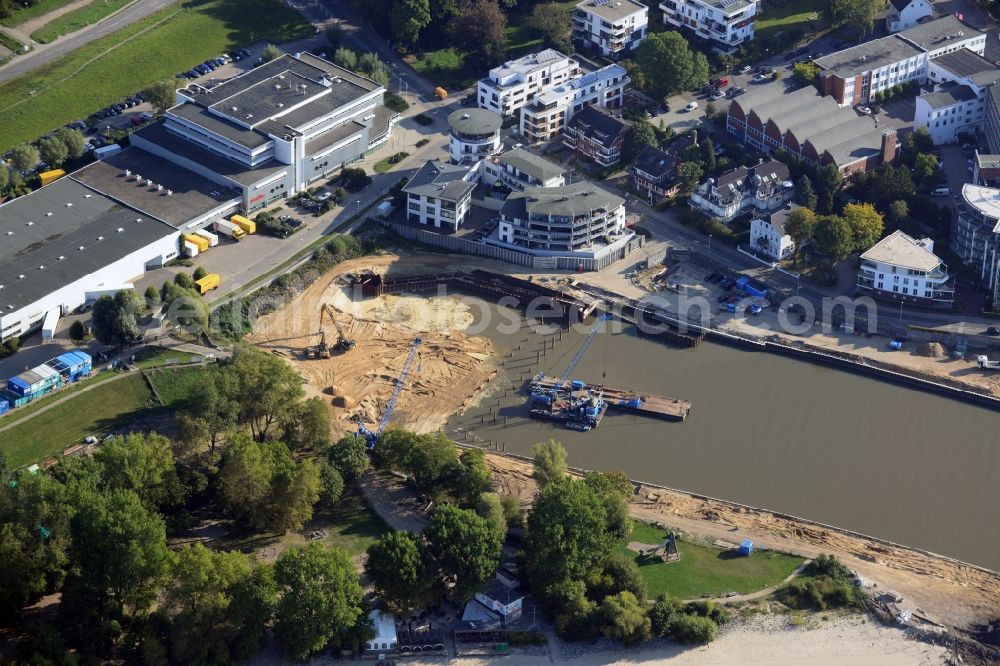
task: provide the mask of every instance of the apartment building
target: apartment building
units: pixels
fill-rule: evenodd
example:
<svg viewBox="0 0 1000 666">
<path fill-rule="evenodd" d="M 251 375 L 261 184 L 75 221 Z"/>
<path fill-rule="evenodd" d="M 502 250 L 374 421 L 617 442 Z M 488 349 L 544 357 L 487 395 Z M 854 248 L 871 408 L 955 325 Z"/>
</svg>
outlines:
<svg viewBox="0 0 1000 666">
<path fill-rule="evenodd" d="M 539 92 L 558 86 L 585 74 L 584 70 L 580 62 L 553 49 L 544 50 L 512 60 L 490 70 L 488 77 L 480 80 L 477 87 L 477 99 L 479 107 L 493 111 L 505 117 L 513 116 Z"/>
<path fill-rule="evenodd" d="M 515 148 L 483 162 L 483 170 L 482 179 L 484 184 L 491 185 L 498 182 L 511 191 L 522 191 L 527 187 L 558 187 L 564 185 L 566 170 L 559 165 L 522 148 Z"/>
<path fill-rule="evenodd" d="M 236 187 L 243 193 L 243 210 L 247 213 L 302 190 L 388 140 L 399 115 L 382 105 L 385 89 L 378 84 L 308 53 L 286 54 L 211 88 L 193 84 L 176 92 L 177 104 L 166 111 L 163 120 L 134 132 L 129 138 L 132 145 L 184 167 L 226 188 Z"/>
<path fill-rule="evenodd" d="M 918 306 L 940 308 L 950 308 L 954 300 L 954 280 L 948 273 L 947 265 L 933 253 L 934 244 L 930 238 L 914 239 L 901 231 L 897 230 L 877 243 L 861 255 L 861 263 L 857 278 L 857 292 L 881 300 Z"/>
<path fill-rule="evenodd" d="M 574 252 L 589 249 L 598 244 L 608 245 L 631 234 L 625 228 L 624 199 L 590 183 L 581 182 L 570 185 L 550 188 L 527 188 L 522 192 L 512 192 L 500 210 L 499 239 L 501 243 L 528 249 L 563 252 Z"/>
<path fill-rule="evenodd" d="M 624 68 L 616 64 L 610 64 L 585 75 L 536 94 L 531 103 L 521 108 L 520 134 L 529 142 L 534 143 L 549 140 L 561 133 L 574 114 L 591 105 L 611 109 L 619 108 L 623 105 L 625 87 L 631 82 Z"/>
<path fill-rule="evenodd" d="M 679 161 L 672 155 L 658 148 L 648 145 L 639 150 L 629 170 L 630 184 L 651 204 L 676 194 L 679 188 L 677 183 L 676 172 Z"/>
<path fill-rule="evenodd" d="M 968 183 L 963 186 L 959 203 L 953 220 L 949 246 L 961 259 L 963 263 L 972 268 L 994 296 L 994 302 L 999 302 L 1000 282 L 998 274 L 998 263 L 1000 256 L 1000 189 Z"/>
<path fill-rule="evenodd" d="M 599 52 L 605 57 L 616 58 L 627 55 L 639 46 L 648 33 L 648 7 L 635 0 L 585 0 L 577 5 L 572 17 L 572 38 L 578 49 L 587 49 Z"/>
<path fill-rule="evenodd" d="M 497 113 L 486 109 L 471 109 L 461 108 L 449 114 L 448 121 L 450 129 L 449 136 L 449 154 L 452 161 L 457 164 L 474 164 L 500 152 L 502 147 L 500 130 L 503 118 Z"/>
<path fill-rule="evenodd" d="M 449 164 L 435 160 L 430 160 L 424 164 L 402 190 L 407 196 L 407 217 L 408 221 L 440 228 L 446 231 L 455 232 L 468 217 L 471 205 L 471 196 L 479 177 L 478 169 L 474 169 L 467 166 Z"/>
<path fill-rule="evenodd" d="M 563 132 L 562 144 L 578 155 L 603 167 L 613 166 L 620 161 L 625 137 L 629 126 L 624 122 L 613 117 L 594 107 L 586 107 L 574 115 Z"/>
<path fill-rule="evenodd" d="M 785 230 L 785 223 L 793 208 L 790 204 L 777 211 L 755 217 L 751 222 L 750 231 L 750 247 L 775 261 L 779 261 L 791 257 L 795 249 L 795 244 L 791 237 Z"/>
<path fill-rule="evenodd" d="M 897 85 L 914 81 L 924 84 L 928 81 L 928 64 L 936 58 L 965 48 L 981 56 L 985 49 L 986 35 L 968 26 L 954 16 L 950 15 L 917 25 L 890 36 L 874 40 L 819 58 L 815 62 L 821 69 L 818 87 L 823 95 L 830 95 L 842 106 L 855 106 L 868 103 L 874 94 L 888 90 Z"/>
<path fill-rule="evenodd" d="M 689 205 L 696 210 L 727 223 L 744 213 L 752 211 L 760 213 L 778 210 L 790 201 L 794 193 L 794 187 L 790 179 L 790 173 L 786 165 L 776 160 L 769 160 L 750 167 L 739 167 L 721 174 L 717 179 L 709 178 L 690 194 Z"/>
<path fill-rule="evenodd" d="M 959 133 L 973 134 L 984 127 L 986 121 L 987 103 L 992 85 L 1000 79 L 1000 69 L 994 63 L 967 49 L 961 49 L 938 57 L 928 63 L 928 82 L 936 85 L 932 91 L 921 95 L 916 100 L 914 127 L 927 129 L 936 145 L 958 142 Z"/>
<path fill-rule="evenodd" d="M 757 13 L 758 0 L 663 0 L 659 3 L 664 23 L 687 31 L 703 39 L 709 40 L 715 49 L 723 53 L 730 54 L 736 51 L 740 45 L 754 39 L 755 35 L 754 25 Z"/>
</svg>

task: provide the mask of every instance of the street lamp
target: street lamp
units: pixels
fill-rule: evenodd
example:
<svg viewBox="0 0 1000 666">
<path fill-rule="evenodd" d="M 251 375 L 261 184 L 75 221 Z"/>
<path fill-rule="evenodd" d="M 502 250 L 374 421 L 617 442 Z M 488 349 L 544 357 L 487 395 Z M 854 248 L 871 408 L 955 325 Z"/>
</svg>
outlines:
<svg viewBox="0 0 1000 666">
<path fill-rule="evenodd" d="M 709 253 L 711 250 L 711 244 L 712 234 L 708 234 L 708 247 Z"/>
</svg>

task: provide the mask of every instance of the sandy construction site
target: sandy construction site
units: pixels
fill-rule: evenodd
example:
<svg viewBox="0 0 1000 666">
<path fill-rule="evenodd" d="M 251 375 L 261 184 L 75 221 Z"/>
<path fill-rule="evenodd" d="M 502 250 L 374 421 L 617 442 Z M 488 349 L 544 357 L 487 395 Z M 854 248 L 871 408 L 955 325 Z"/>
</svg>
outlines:
<svg viewBox="0 0 1000 666">
<path fill-rule="evenodd" d="M 315 282 L 285 308 L 259 319 L 248 341 L 290 360 L 307 380 L 309 394 L 322 396 L 331 407 L 335 425 L 342 432 L 355 432 L 357 421 L 373 426 L 383 412 L 416 337 L 422 341 L 396 408 L 396 418 L 417 432 L 431 432 L 441 427 L 450 414 L 462 410 L 476 393 L 497 373 L 492 343 L 488 339 L 463 333 L 473 322 L 473 315 L 461 301 L 446 297 L 423 298 L 396 296 L 352 300 L 344 287 L 351 273 L 370 271 L 381 274 L 404 275 L 456 269 L 449 257 L 402 258 L 392 255 L 347 261 Z M 327 316 L 322 329 L 331 348 L 331 359 L 308 359 L 305 352 L 320 342 L 320 317 L 323 304 L 331 305 L 346 336 L 356 341 L 356 347 L 344 353 L 335 347 L 340 335 Z"/>
</svg>

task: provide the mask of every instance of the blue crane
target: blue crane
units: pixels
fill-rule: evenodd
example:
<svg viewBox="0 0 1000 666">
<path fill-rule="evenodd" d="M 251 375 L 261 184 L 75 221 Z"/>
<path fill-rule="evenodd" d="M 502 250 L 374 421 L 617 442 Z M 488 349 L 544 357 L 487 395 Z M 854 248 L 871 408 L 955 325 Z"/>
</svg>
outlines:
<svg viewBox="0 0 1000 666">
<path fill-rule="evenodd" d="M 560 377 L 558 385 L 562 387 L 566 382 L 575 368 L 576 367 L 602 327 L 604 322 L 610 320 L 612 317 L 610 313 L 605 313 L 600 316 L 597 321 L 588 333 L 580 348 Z"/>
<path fill-rule="evenodd" d="M 359 423 L 358 434 L 364 438 L 369 449 L 374 448 L 380 436 L 388 424 L 397 402 L 399 396 L 405 384 L 406 378 L 417 355 L 418 347 L 422 343 L 422 339 L 418 337 L 415 339 L 396 382 L 394 389 L 374 432 L 367 428 L 363 423 Z"/>
</svg>

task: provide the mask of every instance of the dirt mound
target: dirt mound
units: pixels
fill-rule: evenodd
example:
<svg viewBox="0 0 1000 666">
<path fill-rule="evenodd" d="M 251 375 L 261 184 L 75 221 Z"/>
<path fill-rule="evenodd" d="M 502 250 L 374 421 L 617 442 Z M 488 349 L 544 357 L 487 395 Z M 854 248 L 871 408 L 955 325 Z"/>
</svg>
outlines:
<svg viewBox="0 0 1000 666">
<path fill-rule="evenodd" d="M 356 400 L 355 400 L 349 396 L 344 395 L 340 395 L 334 397 L 331 402 L 333 406 L 341 408 L 351 408 L 356 404 Z"/>
<path fill-rule="evenodd" d="M 918 355 L 931 358 L 942 358 L 946 356 L 944 348 L 940 343 L 934 342 L 930 342 L 928 343 L 923 343 L 917 347 L 916 352 Z"/>
</svg>

